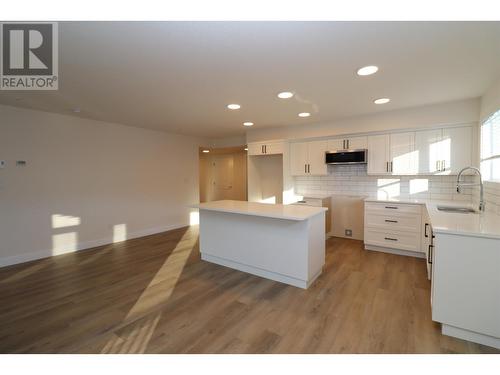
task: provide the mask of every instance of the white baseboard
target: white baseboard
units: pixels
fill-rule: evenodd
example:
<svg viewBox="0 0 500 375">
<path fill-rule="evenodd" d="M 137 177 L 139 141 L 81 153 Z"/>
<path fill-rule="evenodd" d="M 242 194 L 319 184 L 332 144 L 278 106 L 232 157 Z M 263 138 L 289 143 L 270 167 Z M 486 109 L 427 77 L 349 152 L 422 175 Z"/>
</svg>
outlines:
<svg viewBox="0 0 500 375">
<path fill-rule="evenodd" d="M 500 338 L 482 334 L 452 326 L 446 324 L 442 324 L 442 334 L 445 335 L 454 337 L 488 346 L 498 349 L 500 349 Z"/>
<path fill-rule="evenodd" d="M 76 245 L 75 249 L 63 250 L 59 250 L 55 255 L 52 249 L 47 249 L 39 251 L 0 258 L 0 268 L 12 265 L 18 264 L 35 260 L 69 253 L 89 249 L 114 243 L 112 236 L 109 237 L 93 240 L 78 242 Z M 138 238 L 184 227 L 190 224 L 174 224 L 174 225 L 155 227 L 128 233 L 127 236 L 127 240 Z"/>
</svg>

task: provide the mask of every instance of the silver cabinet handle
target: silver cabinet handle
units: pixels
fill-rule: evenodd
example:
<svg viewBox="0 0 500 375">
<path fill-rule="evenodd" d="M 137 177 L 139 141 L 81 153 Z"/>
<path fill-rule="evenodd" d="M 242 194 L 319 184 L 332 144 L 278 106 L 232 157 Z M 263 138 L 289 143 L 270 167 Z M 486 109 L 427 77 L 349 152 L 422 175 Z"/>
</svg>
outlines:
<svg viewBox="0 0 500 375">
<path fill-rule="evenodd" d="M 392 223 L 398 223 L 398 221 L 396 220 L 392 220 L 386 219 L 385 222 Z"/>
<path fill-rule="evenodd" d="M 349 149 L 350 145 L 349 143 L 351 142 L 348 140 L 347 141 L 347 149 Z"/>
<path fill-rule="evenodd" d="M 343 143 L 343 149 L 346 149 L 346 142 L 344 138 Z"/>
<path fill-rule="evenodd" d="M 386 172 L 389 172 L 389 162 L 386 162 Z"/>
<path fill-rule="evenodd" d="M 428 251 L 427 262 L 430 264 L 432 264 L 432 250 L 434 247 L 434 245 L 429 245 L 428 247 Z"/>
<path fill-rule="evenodd" d="M 261 152 L 263 155 L 264 151 L 264 145 L 261 145 Z"/>
<path fill-rule="evenodd" d="M 391 160 L 390 165 L 390 172 L 393 172 L 393 163 Z"/>
<path fill-rule="evenodd" d="M 427 227 L 428 229 L 429 224 L 427 223 L 425 223 L 424 232 L 424 237 L 428 238 Z"/>
<path fill-rule="evenodd" d="M 398 207 L 394 206 L 385 206 L 386 209 L 398 209 Z"/>
<path fill-rule="evenodd" d="M 307 173 L 307 164 L 304 164 L 304 173 Z"/>
<path fill-rule="evenodd" d="M 398 241 L 398 239 L 387 237 L 383 238 L 386 240 L 393 241 Z"/>
</svg>

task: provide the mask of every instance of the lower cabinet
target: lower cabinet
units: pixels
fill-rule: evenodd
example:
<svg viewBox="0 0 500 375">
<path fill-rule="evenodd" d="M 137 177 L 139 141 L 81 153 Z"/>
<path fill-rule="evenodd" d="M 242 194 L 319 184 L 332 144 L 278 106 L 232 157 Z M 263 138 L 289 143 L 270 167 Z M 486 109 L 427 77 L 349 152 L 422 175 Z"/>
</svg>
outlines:
<svg viewBox="0 0 500 375">
<path fill-rule="evenodd" d="M 372 202 L 365 202 L 365 218 L 364 237 L 365 249 L 421 257 L 425 256 L 422 246 L 422 206 L 413 204 Z"/>
</svg>

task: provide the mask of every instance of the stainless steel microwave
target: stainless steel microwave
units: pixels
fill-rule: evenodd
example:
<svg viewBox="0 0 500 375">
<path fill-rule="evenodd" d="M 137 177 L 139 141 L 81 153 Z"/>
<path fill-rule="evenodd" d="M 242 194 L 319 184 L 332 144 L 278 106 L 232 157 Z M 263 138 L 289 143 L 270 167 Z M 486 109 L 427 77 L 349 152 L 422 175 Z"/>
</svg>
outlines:
<svg viewBox="0 0 500 375">
<path fill-rule="evenodd" d="M 338 165 L 347 164 L 362 164 L 367 163 L 367 149 L 357 149 L 355 150 L 347 150 L 327 151 L 325 155 L 325 164 L 334 164 Z"/>
</svg>

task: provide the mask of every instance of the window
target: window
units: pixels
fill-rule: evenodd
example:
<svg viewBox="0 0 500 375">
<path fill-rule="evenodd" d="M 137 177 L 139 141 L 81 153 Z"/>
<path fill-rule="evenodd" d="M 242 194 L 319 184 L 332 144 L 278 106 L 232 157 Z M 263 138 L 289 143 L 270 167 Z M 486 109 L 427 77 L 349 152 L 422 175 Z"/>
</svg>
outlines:
<svg viewBox="0 0 500 375">
<path fill-rule="evenodd" d="M 500 109 L 494 113 L 485 121 L 483 123 L 481 127 L 481 171 L 485 180 L 496 180 L 500 181 Z"/>
</svg>

